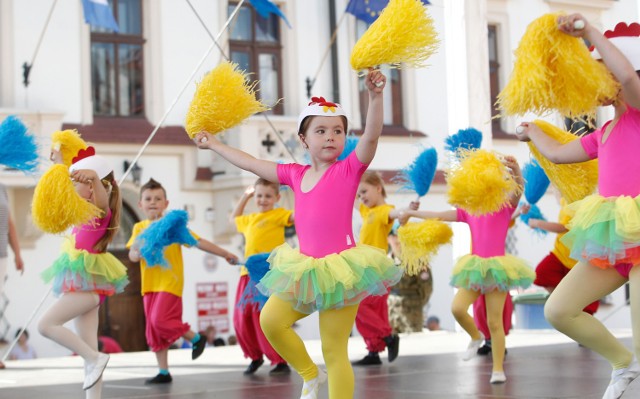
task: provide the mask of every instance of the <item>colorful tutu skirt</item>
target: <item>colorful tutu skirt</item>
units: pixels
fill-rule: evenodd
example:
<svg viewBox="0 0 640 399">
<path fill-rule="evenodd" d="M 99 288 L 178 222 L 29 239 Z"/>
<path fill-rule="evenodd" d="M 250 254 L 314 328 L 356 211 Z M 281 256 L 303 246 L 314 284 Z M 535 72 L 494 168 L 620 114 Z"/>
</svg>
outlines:
<svg viewBox="0 0 640 399">
<path fill-rule="evenodd" d="M 476 291 L 483 293 L 496 290 L 505 291 L 518 287 L 525 288 L 531 285 L 536 276 L 534 271 L 524 260 L 514 256 L 508 255 L 485 258 L 469 254 L 460 258 L 453 268 L 450 284 L 456 287 Z"/>
<path fill-rule="evenodd" d="M 93 292 L 100 295 L 110 296 L 123 291 L 128 282 L 127 269 L 119 260 L 109 253 L 94 254 L 84 250 L 75 249 L 75 241 L 73 237 L 68 237 L 62 245 L 62 252 L 52 265 L 40 274 L 46 283 L 53 282 L 53 292 L 57 295 L 68 292 Z"/>
<path fill-rule="evenodd" d="M 561 238 L 561 242 L 571 249 L 571 257 L 578 260 L 587 261 L 594 265 L 604 269 L 613 267 L 617 264 L 625 263 L 635 265 L 640 264 L 640 196 L 634 198 L 627 196 L 611 197 L 607 198 L 594 194 L 569 205 L 569 210 L 574 213 L 569 225 L 569 231 Z"/>
<path fill-rule="evenodd" d="M 238 302 L 238 307 L 242 309 L 248 306 L 255 306 L 260 311 L 268 299 L 268 296 L 264 295 L 258 290 L 257 285 L 269 270 L 270 266 L 267 260 L 271 253 L 261 253 L 259 254 L 253 255 L 248 258 L 245 265 L 249 273 L 249 280 Z"/>
<path fill-rule="evenodd" d="M 315 258 L 302 254 L 298 249 L 294 249 L 285 243 L 274 250 L 268 260 L 272 269 L 259 281 L 258 288 L 266 296 L 275 295 L 286 301 L 291 302 L 296 310 L 305 314 L 359 304 L 366 296 L 386 294 L 388 287 L 395 285 L 401 277 L 403 272 L 381 249 L 365 245 L 359 245 L 335 254 L 331 254 L 322 258 Z"/>
</svg>

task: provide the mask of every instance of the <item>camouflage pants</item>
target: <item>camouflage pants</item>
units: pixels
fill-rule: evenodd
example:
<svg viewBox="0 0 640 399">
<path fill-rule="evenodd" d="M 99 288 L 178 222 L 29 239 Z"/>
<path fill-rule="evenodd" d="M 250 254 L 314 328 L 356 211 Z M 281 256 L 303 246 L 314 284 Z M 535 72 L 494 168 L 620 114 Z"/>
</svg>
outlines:
<svg viewBox="0 0 640 399">
<path fill-rule="evenodd" d="M 433 290 L 433 284 L 430 270 L 416 276 L 410 276 L 405 274 L 397 285 L 392 288 L 388 301 L 389 311 L 389 321 L 394 333 L 411 332 L 421 332 L 424 324 L 423 309 L 428 302 Z"/>
</svg>

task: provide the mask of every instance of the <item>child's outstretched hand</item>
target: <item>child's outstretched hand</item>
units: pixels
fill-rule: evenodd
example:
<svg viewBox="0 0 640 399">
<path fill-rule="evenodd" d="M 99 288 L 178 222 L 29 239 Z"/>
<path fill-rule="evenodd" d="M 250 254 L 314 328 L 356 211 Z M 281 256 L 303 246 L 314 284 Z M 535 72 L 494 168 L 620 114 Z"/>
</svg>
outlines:
<svg viewBox="0 0 640 399">
<path fill-rule="evenodd" d="M 503 163 L 511 172 L 513 174 L 517 175 L 520 169 L 519 165 L 515 157 L 514 157 L 510 155 L 506 155 L 503 159 Z"/>
<path fill-rule="evenodd" d="M 580 14 L 577 13 L 569 15 L 562 15 L 558 17 L 557 22 L 559 30 L 565 33 L 575 37 L 583 37 L 587 31 L 589 27 L 588 21 Z"/>
<path fill-rule="evenodd" d="M 377 93 L 382 93 L 384 88 L 386 84 L 386 79 L 385 75 L 381 73 L 380 69 L 375 69 L 371 68 L 365 79 L 365 83 L 367 88 L 370 92 Z"/>
<path fill-rule="evenodd" d="M 225 256 L 225 259 L 229 264 L 234 265 L 238 264 L 239 260 L 237 256 L 236 255 L 231 253 L 227 253 Z"/>
<path fill-rule="evenodd" d="M 413 210 L 417 210 L 419 209 L 420 203 L 419 201 L 412 201 L 409 206 L 409 209 Z"/>
<path fill-rule="evenodd" d="M 250 198 L 254 196 L 255 192 L 255 188 L 253 185 L 248 187 L 247 188 L 243 194 L 246 198 Z"/>
<path fill-rule="evenodd" d="M 541 131 L 536 124 L 527 122 L 523 122 L 518 126 L 516 127 L 515 134 L 519 141 L 526 142 L 531 141 L 530 136 L 531 132 Z"/>
<path fill-rule="evenodd" d="M 525 215 L 530 211 L 531 207 L 531 205 L 527 203 L 525 203 L 519 208 L 520 214 Z"/>
<path fill-rule="evenodd" d="M 203 149 L 212 149 L 215 145 L 216 142 L 220 142 L 215 137 L 215 136 L 205 131 L 200 131 L 202 132 L 197 133 L 193 140 L 198 148 Z"/>
</svg>

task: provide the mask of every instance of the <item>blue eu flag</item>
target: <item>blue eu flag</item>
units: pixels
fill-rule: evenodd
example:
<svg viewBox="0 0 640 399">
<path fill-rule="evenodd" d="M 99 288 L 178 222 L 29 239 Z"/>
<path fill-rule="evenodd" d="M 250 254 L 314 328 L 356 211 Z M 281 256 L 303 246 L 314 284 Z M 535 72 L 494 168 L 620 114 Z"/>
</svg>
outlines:
<svg viewBox="0 0 640 399">
<path fill-rule="evenodd" d="M 373 23 L 378 17 L 382 11 L 388 4 L 389 0 L 350 0 L 345 11 L 362 20 L 369 24 Z M 421 1 L 426 5 L 431 4 L 426 0 Z"/>
</svg>

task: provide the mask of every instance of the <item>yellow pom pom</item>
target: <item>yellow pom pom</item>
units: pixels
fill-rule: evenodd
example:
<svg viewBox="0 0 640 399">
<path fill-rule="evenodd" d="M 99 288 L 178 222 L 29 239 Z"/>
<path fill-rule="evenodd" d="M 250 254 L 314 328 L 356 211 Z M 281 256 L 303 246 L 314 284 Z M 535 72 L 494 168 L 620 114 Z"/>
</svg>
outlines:
<svg viewBox="0 0 640 399">
<path fill-rule="evenodd" d="M 50 233 L 61 233 L 71 226 L 86 224 L 101 215 L 102 211 L 94 205 L 78 195 L 70 178 L 68 167 L 61 164 L 56 164 L 51 167 L 41 178 L 36 186 L 32 204 L 32 214 L 34 222 L 41 230 Z"/>
<path fill-rule="evenodd" d="M 270 109 L 255 98 L 255 87 L 257 82 L 249 83 L 248 77 L 244 72 L 239 70 L 237 64 L 224 61 L 206 75 L 198 85 L 186 117 L 185 128 L 191 138 L 201 131 L 206 131 L 213 134 L 226 130 L 240 123 L 253 114 Z"/>
<path fill-rule="evenodd" d="M 479 215 L 497 212 L 507 204 L 511 195 L 522 190 L 506 167 L 494 152 L 479 149 L 469 151 L 459 150 L 458 154 L 461 162 L 447 171 L 448 195 L 449 203 L 456 207 L 461 208 L 473 215 Z"/>
<path fill-rule="evenodd" d="M 442 244 L 450 243 L 453 233 L 449 225 L 443 222 L 431 219 L 418 223 L 408 223 L 398 229 L 398 236 L 400 241 L 402 265 L 406 268 L 406 273 L 410 275 L 417 275 L 428 265 L 431 258 Z"/>
<path fill-rule="evenodd" d="M 569 203 L 577 201 L 591 194 L 596 190 L 598 177 L 598 164 L 596 159 L 582 163 L 568 164 L 554 164 L 542 155 L 532 142 L 528 142 L 530 150 L 534 157 L 539 163 L 552 183 L 557 187 L 562 197 Z M 555 126 L 543 120 L 533 121 L 543 132 L 557 141 L 563 144 L 579 139 L 578 137 Z"/>
<path fill-rule="evenodd" d="M 60 151 L 64 165 L 68 167 L 72 165 L 72 159 L 77 156 L 78 152 L 82 149 L 86 149 L 88 145 L 81 137 L 77 130 L 73 129 L 71 130 L 57 131 L 52 134 L 52 149 Z"/>
<path fill-rule="evenodd" d="M 359 40 L 353 48 L 351 56 L 351 65 L 354 70 L 360 70 L 384 64 L 391 64 L 396 65 L 403 63 L 415 67 L 423 67 L 425 62 L 437 49 L 439 43 L 433 21 L 420 0 L 390 0 L 387 6 L 380 15 Z"/>
<path fill-rule="evenodd" d="M 568 117 L 578 118 L 594 114 L 596 109 L 604 100 L 616 97 L 619 85 L 612 77 L 605 66 L 592 58 L 587 47 L 581 39 L 565 34 L 558 29 L 556 21 L 560 13 L 543 15 L 529 25 L 515 53 L 515 64 L 509 81 L 498 97 L 497 103 L 504 115 L 523 115 L 529 112 L 544 114 L 555 110 Z"/>
</svg>

